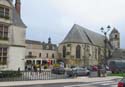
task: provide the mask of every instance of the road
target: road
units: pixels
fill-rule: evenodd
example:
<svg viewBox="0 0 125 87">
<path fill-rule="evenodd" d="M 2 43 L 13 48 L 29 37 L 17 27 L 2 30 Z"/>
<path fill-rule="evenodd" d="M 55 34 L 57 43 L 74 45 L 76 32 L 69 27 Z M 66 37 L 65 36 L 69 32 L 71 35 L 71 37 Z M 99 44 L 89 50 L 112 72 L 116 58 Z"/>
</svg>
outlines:
<svg viewBox="0 0 125 87">
<path fill-rule="evenodd" d="M 113 80 L 99 81 L 87 82 L 83 82 L 69 83 L 65 83 L 51 84 L 43 84 L 45 85 L 41 84 L 43 85 L 38 85 L 24 86 L 13 86 L 16 87 L 117 87 L 117 82 L 118 84 L 119 79 L 115 79 Z"/>
</svg>

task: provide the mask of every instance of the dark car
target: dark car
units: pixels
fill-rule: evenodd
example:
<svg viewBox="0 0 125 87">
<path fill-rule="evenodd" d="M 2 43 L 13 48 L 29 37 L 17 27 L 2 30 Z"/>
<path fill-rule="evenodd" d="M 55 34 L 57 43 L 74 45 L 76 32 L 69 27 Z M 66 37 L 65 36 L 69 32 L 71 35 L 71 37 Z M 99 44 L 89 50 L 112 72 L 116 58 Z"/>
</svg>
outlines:
<svg viewBox="0 0 125 87">
<path fill-rule="evenodd" d="M 57 68 L 53 68 L 51 72 L 54 74 L 64 74 L 65 73 L 65 69 L 60 67 L 55 67 Z"/>
<path fill-rule="evenodd" d="M 109 67 L 112 72 L 112 73 L 116 73 L 125 72 L 125 62 L 117 61 L 112 61 L 109 63 Z"/>
<path fill-rule="evenodd" d="M 89 71 L 87 68 L 77 68 L 79 67 L 75 68 L 71 69 L 73 70 L 67 71 L 67 74 L 69 77 L 74 76 L 85 76 L 89 75 L 90 72 Z"/>
<path fill-rule="evenodd" d="M 124 78 L 119 82 L 117 87 L 125 87 L 125 78 Z"/>
</svg>

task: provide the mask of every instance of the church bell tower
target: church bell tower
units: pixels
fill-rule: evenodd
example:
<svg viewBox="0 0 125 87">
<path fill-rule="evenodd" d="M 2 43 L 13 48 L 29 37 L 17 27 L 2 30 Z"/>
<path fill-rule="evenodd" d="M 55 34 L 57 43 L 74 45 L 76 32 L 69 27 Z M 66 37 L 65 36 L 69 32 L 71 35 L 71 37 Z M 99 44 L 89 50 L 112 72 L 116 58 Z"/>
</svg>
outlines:
<svg viewBox="0 0 125 87">
<path fill-rule="evenodd" d="M 113 28 L 113 30 L 111 32 L 109 37 L 111 45 L 113 46 L 113 49 L 117 49 L 120 48 L 120 35 L 119 31 L 115 28 Z"/>
</svg>

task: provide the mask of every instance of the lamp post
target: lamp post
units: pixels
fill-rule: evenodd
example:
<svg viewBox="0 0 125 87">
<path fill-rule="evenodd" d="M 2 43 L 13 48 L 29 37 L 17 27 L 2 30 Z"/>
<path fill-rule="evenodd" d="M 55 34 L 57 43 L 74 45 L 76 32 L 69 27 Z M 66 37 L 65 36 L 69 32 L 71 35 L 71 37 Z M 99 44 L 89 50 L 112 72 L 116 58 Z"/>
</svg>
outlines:
<svg viewBox="0 0 125 87">
<path fill-rule="evenodd" d="M 107 58 L 107 50 L 106 52 L 107 44 L 107 34 L 109 31 L 111 27 L 108 25 L 106 30 L 102 27 L 101 26 L 101 31 L 104 35 L 105 36 L 104 45 L 104 57 L 103 64 L 106 64 Z"/>
</svg>

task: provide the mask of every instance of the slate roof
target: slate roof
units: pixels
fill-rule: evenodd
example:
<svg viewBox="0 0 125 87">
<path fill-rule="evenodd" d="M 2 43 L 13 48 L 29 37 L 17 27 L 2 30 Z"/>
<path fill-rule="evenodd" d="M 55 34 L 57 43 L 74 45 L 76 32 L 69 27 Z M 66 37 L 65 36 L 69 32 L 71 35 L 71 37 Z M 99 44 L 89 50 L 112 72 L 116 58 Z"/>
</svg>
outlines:
<svg viewBox="0 0 125 87">
<path fill-rule="evenodd" d="M 42 44 L 43 46 L 44 51 L 45 50 L 56 50 L 57 49 L 57 45 L 56 44 L 52 44 L 43 42 Z M 49 47 L 49 48 L 48 49 L 48 47 Z M 53 49 L 53 48 L 54 48 L 55 49 Z"/>
<path fill-rule="evenodd" d="M 26 40 L 26 42 L 25 40 L 26 44 L 32 44 L 41 45 L 43 44 L 39 41 L 31 40 Z"/>
<path fill-rule="evenodd" d="M 71 30 L 70 30 L 68 34 L 62 42 L 63 43 L 86 43 L 95 45 L 104 47 L 104 44 L 105 36 L 92 31 L 80 26 L 81 25 L 74 24 L 74 25 Z"/>
<path fill-rule="evenodd" d="M 51 44 L 39 41 L 31 40 L 26 40 L 26 42 L 25 40 L 26 44 L 31 44 L 38 45 L 42 45 L 43 46 L 43 50 L 55 50 L 57 49 L 57 45 L 55 44 Z M 49 47 L 49 48 L 48 49 L 48 47 Z M 53 48 L 54 48 L 55 49 L 53 49 Z"/>
<path fill-rule="evenodd" d="M 7 0 L 10 4 L 12 7 L 12 23 L 13 25 L 21 27 L 26 28 L 26 26 L 23 22 L 21 18 L 16 11 L 16 10 L 11 1 L 12 0 Z"/>
</svg>

